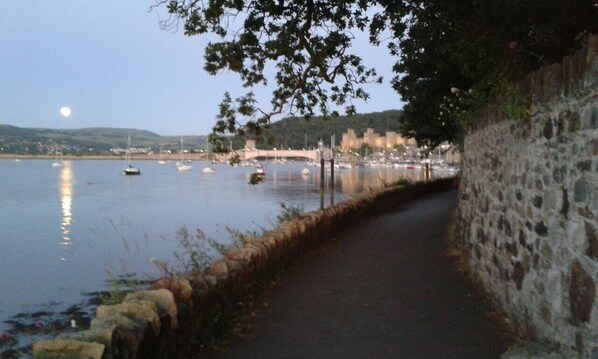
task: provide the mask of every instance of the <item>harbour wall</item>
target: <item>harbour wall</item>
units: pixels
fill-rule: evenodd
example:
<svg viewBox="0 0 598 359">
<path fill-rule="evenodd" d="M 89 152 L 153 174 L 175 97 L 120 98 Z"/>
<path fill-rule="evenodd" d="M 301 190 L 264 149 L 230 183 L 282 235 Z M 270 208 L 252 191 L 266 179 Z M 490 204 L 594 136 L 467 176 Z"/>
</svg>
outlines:
<svg viewBox="0 0 598 359">
<path fill-rule="evenodd" d="M 482 111 L 479 124 L 466 135 L 462 160 L 459 202 L 460 241 L 472 271 L 522 334 L 540 342 L 558 357 L 598 358 L 598 305 L 596 287 L 598 280 L 598 36 L 592 35 L 584 49 L 563 59 L 562 63 L 544 66 L 520 84 L 521 95 L 531 98 L 530 116 L 517 120 L 506 118 L 504 108 L 509 102 Z"/>
<path fill-rule="evenodd" d="M 259 237 L 245 238 L 242 246 L 229 250 L 222 259 L 215 261 L 203 272 L 180 277 L 167 277 L 156 281 L 151 289 L 129 293 L 121 304 L 99 306 L 88 330 L 66 334 L 55 339 L 36 341 L 33 346 L 33 358 L 165 358 L 190 357 L 188 350 L 201 346 L 220 334 L 231 330 L 231 317 L 234 313 L 237 303 L 245 302 L 262 284 L 305 252 L 330 240 L 336 233 L 370 217 L 394 210 L 404 203 L 429 194 L 456 187 L 456 179 L 442 179 L 429 182 L 403 186 L 388 187 L 326 209 L 307 213 L 295 219 L 283 222 L 279 227 Z"/>
</svg>

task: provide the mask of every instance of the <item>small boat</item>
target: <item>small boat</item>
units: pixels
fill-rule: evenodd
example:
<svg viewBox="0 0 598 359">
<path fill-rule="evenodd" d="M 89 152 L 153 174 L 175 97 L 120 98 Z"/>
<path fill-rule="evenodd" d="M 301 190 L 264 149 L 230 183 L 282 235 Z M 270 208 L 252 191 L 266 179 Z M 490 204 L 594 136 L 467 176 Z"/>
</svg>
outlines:
<svg viewBox="0 0 598 359">
<path fill-rule="evenodd" d="M 265 172 L 263 168 L 263 167 L 260 166 L 256 168 L 256 175 L 261 176 L 265 176 Z"/>
<path fill-rule="evenodd" d="M 141 174 L 140 169 L 133 166 L 129 164 L 124 170 L 123 173 L 126 175 L 139 175 Z"/>
<path fill-rule="evenodd" d="M 303 168 L 301 172 L 302 175 L 309 175 L 310 173 L 310 172 L 309 168 Z"/>
<path fill-rule="evenodd" d="M 126 155 L 126 159 L 127 165 L 123 171 L 124 175 L 140 175 L 141 173 L 140 169 L 133 166 L 131 163 L 130 137 L 130 134 L 128 138 L 128 143 Z"/>
<path fill-rule="evenodd" d="M 62 155 L 61 153 L 59 154 L 57 149 L 55 147 L 55 157 L 54 161 L 51 166 L 54 168 L 60 168 L 64 167 L 64 164 L 62 160 Z"/>
<path fill-rule="evenodd" d="M 212 167 L 205 167 L 202 169 L 202 173 L 205 174 L 211 174 L 215 173 L 215 169 Z"/>
<path fill-rule="evenodd" d="M 159 157 L 158 164 L 163 164 L 167 163 L 162 159 L 162 150 L 160 145 L 159 147 Z"/>
<path fill-rule="evenodd" d="M 190 171 L 192 168 L 192 166 L 184 162 L 182 162 L 177 166 L 177 170 L 180 172 Z"/>
<path fill-rule="evenodd" d="M 179 162 L 177 162 L 177 171 L 182 172 L 190 171 L 192 168 L 192 167 L 188 162 L 183 159 L 184 150 L 183 143 L 183 137 L 181 137 L 181 161 Z"/>
</svg>

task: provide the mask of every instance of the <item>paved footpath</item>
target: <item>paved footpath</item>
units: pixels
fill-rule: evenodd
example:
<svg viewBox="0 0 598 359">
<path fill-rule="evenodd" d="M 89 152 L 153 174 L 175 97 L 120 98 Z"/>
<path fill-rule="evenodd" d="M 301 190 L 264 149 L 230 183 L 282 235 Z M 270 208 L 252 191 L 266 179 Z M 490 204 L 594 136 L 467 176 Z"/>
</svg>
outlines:
<svg viewBox="0 0 598 359">
<path fill-rule="evenodd" d="M 218 356 L 222 358 L 479 358 L 498 358 L 506 349 L 499 329 L 486 316 L 486 308 L 475 292 L 459 277 L 443 254 L 450 210 L 456 205 L 457 193 L 453 190 L 427 196 L 404 205 L 395 212 L 364 221 L 338 235 L 336 240 L 311 253 L 283 278 L 283 283 L 264 299 L 269 305 L 259 306 L 250 339 L 234 343 Z"/>
</svg>

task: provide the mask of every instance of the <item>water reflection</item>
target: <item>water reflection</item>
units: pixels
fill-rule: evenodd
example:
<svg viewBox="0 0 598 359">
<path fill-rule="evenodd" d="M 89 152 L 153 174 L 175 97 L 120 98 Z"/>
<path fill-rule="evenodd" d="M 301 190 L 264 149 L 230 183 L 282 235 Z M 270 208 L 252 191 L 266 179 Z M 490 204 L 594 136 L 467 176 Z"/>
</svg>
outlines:
<svg viewBox="0 0 598 359">
<path fill-rule="evenodd" d="M 391 167 L 380 167 L 364 170 L 355 169 L 351 170 L 341 170 L 335 172 L 336 184 L 341 188 L 341 193 L 349 195 L 353 195 L 369 189 L 377 189 L 401 179 L 407 179 L 413 182 L 424 180 L 423 171 L 417 169 L 413 170 L 409 170 L 395 169 Z"/>
<path fill-rule="evenodd" d="M 61 171 L 60 178 L 60 188 L 61 210 L 61 223 L 62 239 L 61 244 L 66 245 L 71 245 L 70 229 L 72 221 L 72 214 L 71 210 L 72 206 L 73 188 L 72 164 L 71 161 L 64 161 L 64 166 Z"/>
</svg>

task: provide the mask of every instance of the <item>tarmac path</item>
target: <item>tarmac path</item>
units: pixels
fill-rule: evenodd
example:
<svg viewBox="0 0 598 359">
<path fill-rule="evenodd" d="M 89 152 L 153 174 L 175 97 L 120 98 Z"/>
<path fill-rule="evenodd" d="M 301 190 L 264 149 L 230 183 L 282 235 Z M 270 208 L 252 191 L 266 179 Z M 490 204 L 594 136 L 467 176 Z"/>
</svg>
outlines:
<svg viewBox="0 0 598 359">
<path fill-rule="evenodd" d="M 282 284 L 263 299 L 266 303 L 255 309 L 257 319 L 252 324 L 251 338 L 234 343 L 217 357 L 226 358 L 497 358 L 506 350 L 504 337 L 496 323 L 488 318 L 488 307 L 471 286 L 458 275 L 450 261 L 443 255 L 450 214 L 457 201 L 456 189 L 430 195 L 402 205 L 397 211 L 361 222 L 339 234 L 335 240 L 310 254 L 285 275 Z"/>
</svg>

